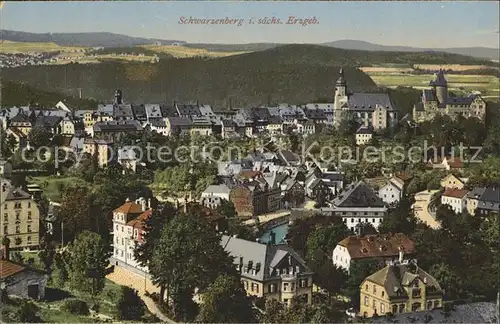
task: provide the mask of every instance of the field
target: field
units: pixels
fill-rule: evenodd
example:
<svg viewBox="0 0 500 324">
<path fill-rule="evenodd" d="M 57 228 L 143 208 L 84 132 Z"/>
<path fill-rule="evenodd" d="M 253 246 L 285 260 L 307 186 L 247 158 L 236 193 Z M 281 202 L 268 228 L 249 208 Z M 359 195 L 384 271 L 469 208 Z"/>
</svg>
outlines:
<svg viewBox="0 0 500 324">
<path fill-rule="evenodd" d="M 89 184 L 85 182 L 81 179 L 76 177 L 60 177 L 51 176 L 45 177 L 42 176 L 38 177 L 34 177 L 28 181 L 31 183 L 35 183 L 39 185 L 43 191 L 44 196 L 48 199 L 55 202 L 61 202 L 62 194 L 66 188 L 77 186 L 77 185 L 88 186 Z"/>
<path fill-rule="evenodd" d="M 468 75 L 448 74 L 446 76 L 450 90 L 460 93 L 469 93 L 475 91 L 479 91 L 487 99 L 494 99 L 498 100 L 500 94 L 499 89 L 500 85 L 499 78 L 489 75 Z M 378 86 L 393 88 L 401 86 L 413 87 L 419 89 L 427 89 L 430 81 L 434 79 L 434 75 L 430 74 L 409 74 L 398 72 L 377 70 L 379 71 L 362 70 L 367 73 Z"/>
<path fill-rule="evenodd" d="M 247 53 L 243 51 L 231 52 L 223 52 L 211 51 L 204 49 L 193 48 L 181 46 L 155 45 L 143 45 L 142 47 L 146 49 L 159 53 L 169 54 L 177 58 L 198 57 L 222 57 L 242 54 Z"/>
<path fill-rule="evenodd" d="M 60 46 L 54 43 L 46 42 L 41 43 L 29 42 L 15 42 L 3 40 L 0 43 L 0 53 L 5 53 L 12 54 L 16 53 L 43 52 L 59 52 L 57 51 L 66 52 L 78 52 L 86 49 L 82 47 Z"/>
</svg>

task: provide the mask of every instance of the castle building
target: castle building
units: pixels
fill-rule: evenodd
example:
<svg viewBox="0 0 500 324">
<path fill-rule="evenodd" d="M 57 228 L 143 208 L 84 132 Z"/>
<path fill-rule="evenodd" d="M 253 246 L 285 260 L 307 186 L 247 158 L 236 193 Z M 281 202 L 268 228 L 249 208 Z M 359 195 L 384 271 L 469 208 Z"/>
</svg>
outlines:
<svg viewBox="0 0 500 324">
<path fill-rule="evenodd" d="M 388 94 L 386 93 L 349 93 L 343 69 L 341 67 L 339 79 L 336 82 L 334 97 L 333 118 L 334 125 L 338 127 L 343 119 L 355 117 L 364 126 L 369 127 L 376 131 L 392 127 L 397 122 L 398 118 L 397 110 L 394 106 Z"/>
<path fill-rule="evenodd" d="M 421 122 L 432 119 L 439 114 L 446 115 L 455 118 L 461 115 L 465 117 L 476 117 L 484 121 L 486 112 L 486 102 L 479 94 L 470 94 L 467 96 L 458 97 L 450 95 L 448 91 L 448 85 L 443 70 L 439 70 L 435 75 L 435 79 L 429 83 L 430 89 L 423 89 L 422 94 L 421 101 L 414 106 L 413 113 L 413 119 L 417 122 Z"/>
</svg>

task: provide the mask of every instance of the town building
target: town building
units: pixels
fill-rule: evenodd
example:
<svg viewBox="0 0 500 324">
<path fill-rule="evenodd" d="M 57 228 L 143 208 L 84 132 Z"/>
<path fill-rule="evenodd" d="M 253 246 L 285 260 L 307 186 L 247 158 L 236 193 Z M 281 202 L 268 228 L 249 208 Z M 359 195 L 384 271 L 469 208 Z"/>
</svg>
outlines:
<svg viewBox="0 0 500 324">
<path fill-rule="evenodd" d="M 7 181 L 2 181 L 1 185 L 0 200 L 0 209 L 1 213 L 0 222 L 1 235 L 7 238 L 11 241 L 10 248 L 17 250 L 29 250 L 36 249 L 39 245 L 39 235 L 40 213 L 37 205 L 32 196 L 21 189 L 13 186 Z"/>
<path fill-rule="evenodd" d="M 209 185 L 201 194 L 201 205 L 211 208 L 216 208 L 221 205 L 223 200 L 228 201 L 230 200 L 230 188 L 225 184 L 218 185 Z"/>
<path fill-rule="evenodd" d="M 312 278 L 313 274 L 305 262 L 293 249 L 286 245 L 282 244 L 278 245 L 264 244 L 224 235 L 222 237 L 221 244 L 228 253 L 234 258 L 234 262 L 236 269 L 240 274 L 243 285 L 248 295 L 257 297 L 270 298 L 275 299 L 289 305 L 294 297 L 309 304 L 312 304 L 312 291 L 313 283 Z"/>
<path fill-rule="evenodd" d="M 464 165 L 463 161 L 459 158 L 455 157 L 441 157 L 443 158 L 437 157 L 439 158 L 433 158 L 429 159 L 426 165 L 428 168 L 445 170 L 448 171 L 453 170 L 460 171 L 463 169 Z"/>
<path fill-rule="evenodd" d="M 329 207 L 323 208 L 320 210 L 324 213 L 336 217 L 340 217 L 350 230 L 351 229 L 354 233 L 357 223 L 370 223 L 376 230 L 387 213 L 387 207 L 386 205 L 375 192 L 362 181 L 358 181 L 350 184 L 333 199 Z"/>
<path fill-rule="evenodd" d="M 489 186 L 484 189 L 481 194 L 477 199 L 477 206 L 474 212 L 480 214 L 478 215 L 486 216 L 490 214 L 500 214 L 500 186 L 497 185 L 493 186 Z"/>
<path fill-rule="evenodd" d="M 144 272 L 148 272 L 147 267 L 141 267 L 138 263 L 134 256 L 135 245 L 143 243 L 144 226 L 145 222 L 150 215 L 152 211 L 149 201 L 145 205 L 144 199 L 140 199 L 135 202 L 127 200 L 124 204 L 113 211 L 113 254 L 110 260 L 112 264 L 123 266 L 128 269 L 137 270 Z"/>
<path fill-rule="evenodd" d="M 414 260 L 410 262 L 405 262 L 401 261 L 387 266 L 364 279 L 360 287 L 360 315 L 368 318 L 385 315 L 389 313 L 396 315 L 397 314 L 437 309 L 442 307 L 444 293 L 437 280 L 418 266 Z"/>
<path fill-rule="evenodd" d="M 279 186 L 271 187 L 263 177 L 247 180 L 240 183 L 231 188 L 230 195 L 230 201 L 232 201 L 235 207 L 238 217 L 245 219 L 279 210 L 281 207 L 281 191 Z"/>
<path fill-rule="evenodd" d="M 26 265 L 15 262 L 9 260 L 9 245 L 2 245 L 0 265 L 0 289 L 6 292 L 7 295 L 25 299 L 32 299 L 39 300 L 45 298 L 45 288 L 47 283 L 48 275 L 42 271 L 26 266 Z"/>
<path fill-rule="evenodd" d="M 340 74 L 335 86 L 333 112 L 333 122 L 336 127 L 340 126 L 341 121 L 347 118 L 353 117 L 360 121 L 363 126 L 370 127 L 376 131 L 394 126 L 397 122 L 398 118 L 397 110 L 394 106 L 388 94 L 386 93 L 350 93 L 348 88 L 343 69 L 341 69 Z"/>
<path fill-rule="evenodd" d="M 373 137 L 373 133 L 368 127 L 364 126 L 360 126 L 357 131 L 356 130 L 355 137 L 356 145 L 366 145 L 370 142 Z"/>
<path fill-rule="evenodd" d="M 467 96 L 453 96 L 449 93 L 447 80 L 444 75 L 444 72 L 441 68 L 435 75 L 435 79 L 429 83 L 430 89 L 423 89 L 420 103 L 415 104 L 413 111 L 413 119 L 417 122 L 421 122 L 432 119 L 438 115 L 447 115 L 455 119 L 460 115 L 467 118 L 471 117 L 475 117 L 483 121 L 485 120 L 486 110 L 486 101 L 478 94 L 470 94 Z"/>
<path fill-rule="evenodd" d="M 441 197 L 441 204 L 450 206 L 455 213 L 460 214 L 467 211 L 467 205 L 466 207 L 467 199 L 467 190 L 461 189 L 446 189 L 443 193 Z"/>
<path fill-rule="evenodd" d="M 397 177 L 392 177 L 387 184 L 380 189 L 378 194 L 382 201 L 389 205 L 394 205 L 400 202 L 403 196 L 405 183 L 401 179 Z"/>
<path fill-rule="evenodd" d="M 84 141 L 83 151 L 88 154 L 92 157 L 96 159 L 99 167 L 102 168 L 106 167 L 115 157 L 114 152 L 112 148 L 113 143 L 112 141 L 89 138 L 86 138 Z"/>
<path fill-rule="evenodd" d="M 468 180 L 467 178 L 460 178 L 455 175 L 451 173 L 444 177 L 441 181 L 441 187 L 447 189 L 463 189 Z"/>
<path fill-rule="evenodd" d="M 93 125 L 92 130 L 92 137 L 103 139 L 111 141 L 119 141 L 123 137 L 128 134 L 139 134 L 144 130 L 140 124 L 137 120 L 123 119 L 125 120 L 117 120 L 101 122 L 97 122 Z"/>
<path fill-rule="evenodd" d="M 352 263 L 364 260 L 376 261 L 387 264 L 398 260 L 403 252 L 405 257 L 409 257 L 415 253 L 415 244 L 404 233 L 395 233 L 393 234 L 387 234 L 367 235 L 363 236 L 357 235 L 350 236 L 339 242 L 333 251 L 332 261 L 335 266 L 345 269 L 348 273 Z"/>
</svg>

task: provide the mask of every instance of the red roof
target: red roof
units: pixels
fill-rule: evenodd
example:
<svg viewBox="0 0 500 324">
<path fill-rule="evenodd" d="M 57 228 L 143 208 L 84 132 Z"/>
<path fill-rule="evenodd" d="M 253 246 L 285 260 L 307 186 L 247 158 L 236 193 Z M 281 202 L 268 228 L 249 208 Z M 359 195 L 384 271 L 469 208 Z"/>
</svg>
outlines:
<svg viewBox="0 0 500 324">
<path fill-rule="evenodd" d="M 258 171 L 241 171 L 238 176 L 242 178 L 246 178 L 248 179 L 253 178 L 257 178 L 261 176 L 262 176 L 262 172 Z"/>
<path fill-rule="evenodd" d="M 463 168 L 463 162 L 459 158 L 455 158 L 451 159 L 452 158 L 448 159 L 447 158 L 447 162 L 451 169 L 452 168 Z"/>
<path fill-rule="evenodd" d="M 130 220 L 127 224 L 129 226 L 143 230 L 144 230 L 144 226 L 145 222 L 149 217 L 151 214 L 152 211 L 153 210 L 149 209 L 145 211 L 144 212 L 134 219 Z"/>
<path fill-rule="evenodd" d="M 114 212 L 120 212 L 126 214 L 138 214 L 142 212 L 142 206 L 134 202 L 126 202 L 126 203 L 114 210 Z"/>
<path fill-rule="evenodd" d="M 399 248 L 402 247 L 405 254 L 413 254 L 415 247 L 413 241 L 408 238 L 404 233 L 396 233 L 394 234 L 383 234 L 360 236 L 350 236 L 339 242 L 339 245 L 345 247 L 348 251 L 352 259 L 383 257 L 399 256 Z"/>
<path fill-rule="evenodd" d="M 442 195 L 443 196 L 458 198 L 463 198 L 467 193 L 467 191 L 462 189 L 453 189 L 447 188 Z"/>
<path fill-rule="evenodd" d="M 24 271 L 27 268 L 23 266 L 3 259 L 1 260 L 0 261 L 0 278 L 3 279 Z"/>
</svg>

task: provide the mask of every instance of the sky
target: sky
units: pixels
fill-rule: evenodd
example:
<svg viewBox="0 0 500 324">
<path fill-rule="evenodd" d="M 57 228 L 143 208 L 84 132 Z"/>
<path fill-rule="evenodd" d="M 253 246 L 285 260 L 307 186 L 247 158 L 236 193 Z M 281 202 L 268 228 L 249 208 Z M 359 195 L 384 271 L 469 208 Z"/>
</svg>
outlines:
<svg viewBox="0 0 500 324">
<path fill-rule="evenodd" d="M 470 46 L 499 47 L 499 3 L 495 1 L 466 2 L 462 1 L 452 2 L 417 1 L 405 2 L 308 2 L 301 1 L 283 2 L 179 1 L 115 1 L 101 2 L 97 1 L 81 2 L 9 2 L 4 3 L 0 11 L 0 28 L 4 29 L 39 33 L 58 32 L 111 32 L 140 37 L 187 41 L 191 43 L 246 43 L 263 42 L 286 43 L 320 43 L 343 39 L 361 40 L 379 44 L 422 47 L 466 47 Z M 244 19 L 242 26 L 232 25 L 209 25 L 179 24 L 181 17 L 217 19 L 221 18 Z M 315 17 L 318 23 L 306 26 L 286 24 L 290 16 L 307 19 Z M 282 25 L 249 24 L 250 19 L 260 19 L 276 17 L 283 21 Z"/>
</svg>

